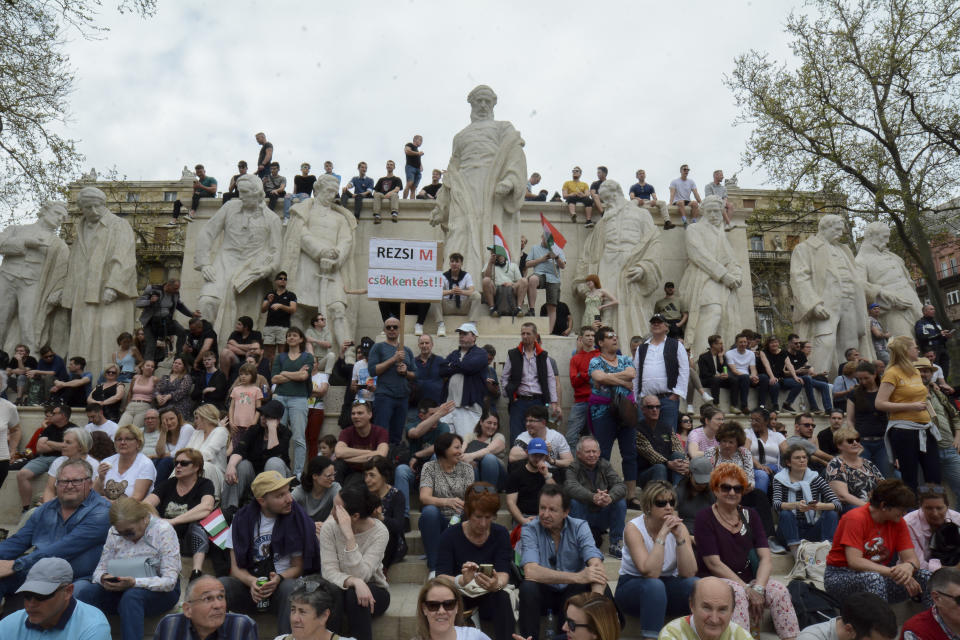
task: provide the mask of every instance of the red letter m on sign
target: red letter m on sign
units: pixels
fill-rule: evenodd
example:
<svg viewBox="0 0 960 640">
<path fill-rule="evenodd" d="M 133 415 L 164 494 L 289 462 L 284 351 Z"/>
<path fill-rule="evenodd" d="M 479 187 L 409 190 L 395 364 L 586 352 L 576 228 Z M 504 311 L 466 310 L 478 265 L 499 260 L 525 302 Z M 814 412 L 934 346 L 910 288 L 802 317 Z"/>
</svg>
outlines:
<svg viewBox="0 0 960 640">
<path fill-rule="evenodd" d="M 420 251 L 420 260 L 426 260 L 433 261 L 433 249 L 428 250 L 422 249 Z"/>
</svg>

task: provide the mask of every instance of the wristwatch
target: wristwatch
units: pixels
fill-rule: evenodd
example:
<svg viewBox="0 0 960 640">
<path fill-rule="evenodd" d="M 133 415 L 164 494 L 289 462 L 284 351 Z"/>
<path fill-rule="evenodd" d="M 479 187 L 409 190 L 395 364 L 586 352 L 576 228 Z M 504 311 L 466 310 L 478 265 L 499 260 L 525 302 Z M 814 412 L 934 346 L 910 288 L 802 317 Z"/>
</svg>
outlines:
<svg viewBox="0 0 960 640">
<path fill-rule="evenodd" d="M 754 584 L 749 586 L 751 587 L 750 588 L 761 595 L 764 595 L 765 591 L 764 587 Z"/>
</svg>

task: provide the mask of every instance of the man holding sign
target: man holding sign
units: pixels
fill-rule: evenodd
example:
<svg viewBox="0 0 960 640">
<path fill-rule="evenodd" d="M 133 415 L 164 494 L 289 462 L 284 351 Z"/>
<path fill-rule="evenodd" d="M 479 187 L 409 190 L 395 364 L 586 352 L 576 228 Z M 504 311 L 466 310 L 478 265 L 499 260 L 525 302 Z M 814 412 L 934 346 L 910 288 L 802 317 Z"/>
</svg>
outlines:
<svg viewBox="0 0 960 640">
<path fill-rule="evenodd" d="M 373 375 L 377 377 L 377 385 L 374 397 L 374 409 L 373 422 L 388 430 L 390 444 L 398 443 L 402 440 L 409 402 L 410 388 L 408 382 L 416 379 L 413 366 L 414 354 L 410 349 L 400 343 L 400 320 L 394 317 L 388 317 L 384 324 L 385 342 L 375 343 L 368 356 L 368 366 Z"/>
</svg>

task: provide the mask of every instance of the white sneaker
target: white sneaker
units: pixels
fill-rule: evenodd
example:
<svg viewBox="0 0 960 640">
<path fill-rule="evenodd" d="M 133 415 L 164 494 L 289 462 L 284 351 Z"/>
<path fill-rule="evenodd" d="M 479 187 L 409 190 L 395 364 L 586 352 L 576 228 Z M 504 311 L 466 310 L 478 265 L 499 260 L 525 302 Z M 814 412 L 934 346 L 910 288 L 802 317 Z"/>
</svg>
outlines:
<svg viewBox="0 0 960 640">
<path fill-rule="evenodd" d="M 415 335 L 420 337 L 423 333 L 423 325 L 419 323 L 415 323 Z"/>
<path fill-rule="evenodd" d="M 446 335 L 445 323 L 444 322 L 440 322 L 439 324 L 438 322 L 437 332 L 437 336 L 440 337 L 445 337 Z"/>
<path fill-rule="evenodd" d="M 687 413 L 692 414 L 695 412 L 694 405 L 692 404 L 688 404 L 687 407 Z"/>
<path fill-rule="evenodd" d="M 705 390 L 701 392 L 701 394 L 704 401 L 707 402 L 712 402 L 713 398 L 711 394 Z"/>
</svg>

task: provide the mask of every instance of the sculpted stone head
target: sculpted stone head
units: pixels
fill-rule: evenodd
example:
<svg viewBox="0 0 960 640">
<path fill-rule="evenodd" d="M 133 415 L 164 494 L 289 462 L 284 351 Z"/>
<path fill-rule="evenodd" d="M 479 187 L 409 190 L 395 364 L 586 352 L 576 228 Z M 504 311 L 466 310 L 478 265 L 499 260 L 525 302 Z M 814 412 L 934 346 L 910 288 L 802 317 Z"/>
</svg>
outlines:
<svg viewBox="0 0 960 640">
<path fill-rule="evenodd" d="M 77 201 L 84 218 L 89 221 L 97 221 L 110 211 L 106 207 L 106 196 L 104 192 L 95 187 L 84 187 L 78 195 Z"/>
<path fill-rule="evenodd" d="M 265 198 L 263 184 L 260 178 L 255 175 L 249 174 L 244 174 L 238 178 L 236 183 L 240 196 L 241 201 L 246 205 L 250 205 L 255 204 Z"/>
<path fill-rule="evenodd" d="M 864 244 L 873 246 L 878 250 L 883 250 L 888 245 L 890 234 L 890 230 L 888 226 L 881 222 L 873 222 L 866 225 L 864 232 Z"/>
<path fill-rule="evenodd" d="M 704 198 L 701 204 L 701 209 L 704 219 L 711 224 L 718 227 L 722 225 L 722 216 L 723 202 L 718 196 L 712 195 Z"/>
<path fill-rule="evenodd" d="M 843 234 L 845 226 L 843 219 L 839 216 L 834 214 L 829 214 L 822 217 L 819 222 L 818 229 L 818 236 L 831 244 L 838 244 Z"/>
<path fill-rule="evenodd" d="M 493 119 L 493 109 L 497 102 L 497 96 L 493 90 L 487 85 L 477 85 L 468 95 L 467 99 L 471 106 L 471 121 Z"/>
<path fill-rule="evenodd" d="M 609 178 L 603 182 L 598 189 L 598 193 L 602 202 L 606 204 L 616 205 L 624 200 L 623 190 L 618 182 Z"/>
<path fill-rule="evenodd" d="M 38 214 L 39 219 L 43 225 L 51 229 L 55 229 L 59 227 L 66 218 L 68 214 L 66 206 L 62 203 L 48 200 L 43 203 Z"/>
<path fill-rule="evenodd" d="M 330 174 L 323 174 L 316 181 L 313 188 L 313 196 L 323 204 L 329 204 L 333 202 L 339 190 L 339 183 L 336 177 Z"/>
</svg>

